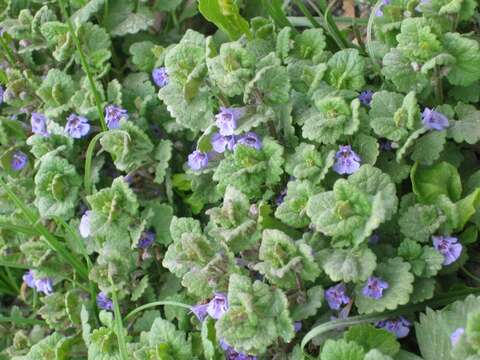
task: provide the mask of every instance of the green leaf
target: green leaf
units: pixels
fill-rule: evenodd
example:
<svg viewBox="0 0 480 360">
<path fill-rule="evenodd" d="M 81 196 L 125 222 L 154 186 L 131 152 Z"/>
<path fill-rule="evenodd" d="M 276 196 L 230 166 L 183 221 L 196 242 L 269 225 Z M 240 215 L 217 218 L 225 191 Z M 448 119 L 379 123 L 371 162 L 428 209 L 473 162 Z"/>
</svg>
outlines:
<svg viewBox="0 0 480 360">
<path fill-rule="evenodd" d="M 337 340 L 332 340 L 330 339 L 326 341 L 318 358 L 320 360 L 340 360 L 338 359 L 347 360 L 364 360 L 365 353 L 363 349 L 360 345 L 355 342 L 349 342 L 343 339 Z"/>
<path fill-rule="evenodd" d="M 172 156 L 172 151 L 173 145 L 170 140 L 160 140 L 160 141 L 155 151 L 154 157 L 158 162 L 155 168 L 155 177 L 154 182 L 161 184 L 163 183 L 166 174 L 169 167 L 169 163 Z"/>
<path fill-rule="evenodd" d="M 207 210 L 206 214 L 210 216 L 211 224 L 210 234 L 225 244 L 232 252 L 237 253 L 249 249 L 259 241 L 261 236 L 259 228 L 257 224 L 257 215 L 251 212 L 251 206 L 247 196 L 236 189 L 232 186 L 228 186 L 224 192 L 223 206 L 214 208 Z"/>
<path fill-rule="evenodd" d="M 384 355 L 383 353 L 376 349 L 372 349 L 366 354 L 364 360 L 393 360 L 393 358 L 387 355 Z"/>
<path fill-rule="evenodd" d="M 54 155 L 48 155 L 43 157 L 39 168 L 35 178 L 35 204 L 41 216 L 47 218 L 57 216 L 66 219 L 72 217 L 76 206 L 81 182 L 80 178 L 77 173 L 74 166 L 68 163 L 68 161 Z"/>
<path fill-rule="evenodd" d="M 155 97 L 155 89 L 151 82 L 150 78 L 148 74 L 143 72 L 138 73 L 129 73 L 124 79 L 122 84 L 123 90 L 123 100 L 122 102 L 128 111 L 134 113 L 138 108 L 137 104 Z"/>
<path fill-rule="evenodd" d="M 355 151 L 360 157 L 362 164 L 367 164 L 374 165 L 380 153 L 379 148 L 379 144 L 376 138 L 372 136 L 361 133 L 357 133 L 354 138 L 352 143 L 352 147 Z"/>
<path fill-rule="evenodd" d="M 418 70 L 414 69 L 415 62 L 411 63 L 403 53 L 399 49 L 393 48 L 384 56 L 382 61 L 383 65 L 382 72 L 385 78 L 393 82 L 399 92 L 415 91 L 420 94 L 423 90 L 427 92 L 431 90 L 430 77 L 422 73 Z"/>
<path fill-rule="evenodd" d="M 395 310 L 398 306 L 407 304 L 413 289 L 414 276 L 409 271 L 412 266 L 398 258 L 392 258 L 383 263 L 378 264 L 374 275 L 383 279 L 389 284 L 389 288 L 384 290 L 383 295 L 380 299 L 375 299 L 363 296 L 362 291 L 365 284 L 358 284 L 355 289 L 356 298 L 355 303 L 360 314 L 366 314 L 388 310 Z"/>
<path fill-rule="evenodd" d="M 442 215 L 437 207 L 430 205 L 425 205 L 417 204 L 411 207 L 410 207 L 403 213 L 401 215 L 398 221 L 401 233 L 406 237 L 422 243 L 430 241 L 430 237 L 438 230 L 440 226 L 445 220 L 445 216 Z"/>
<path fill-rule="evenodd" d="M 333 86 L 338 90 L 343 89 L 359 91 L 363 89 L 365 82 L 364 76 L 365 62 L 364 58 L 359 53 L 357 49 L 346 49 L 335 53 L 328 61 L 327 64 L 328 68 L 326 77 L 329 84 Z"/>
<path fill-rule="evenodd" d="M 446 142 L 446 131 L 432 131 L 418 139 L 413 147 L 413 151 L 411 156 L 412 160 L 418 162 L 422 165 L 432 165 L 440 156 Z"/>
<path fill-rule="evenodd" d="M 231 97 L 243 94 L 247 84 L 253 77 L 256 60 L 254 55 L 250 52 L 240 42 L 222 43 L 218 56 L 211 58 L 207 58 L 207 64 L 210 78 L 215 86 L 216 86 L 227 96 Z"/>
<path fill-rule="evenodd" d="M 92 235 L 117 239 L 124 238 L 134 226 L 139 207 L 137 199 L 135 195 L 123 178 L 119 177 L 114 180 L 110 188 L 103 189 L 93 195 L 88 196 L 87 200 L 91 207 L 90 222 L 91 229 L 93 230 Z"/>
<path fill-rule="evenodd" d="M 98 12 L 103 8 L 105 1 L 106 0 L 92 0 L 87 3 L 82 7 L 74 13 L 72 14 L 71 19 L 73 23 L 83 23 L 89 20 L 91 16 L 95 14 Z"/>
<path fill-rule="evenodd" d="M 331 249 L 321 250 L 317 256 L 323 269 L 332 281 L 336 282 L 340 281 L 345 282 L 358 282 L 366 280 L 370 276 L 371 276 L 376 267 L 376 255 L 367 247 L 360 247 L 356 249 Z"/>
<path fill-rule="evenodd" d="M 120 131 L 109 131 L 99 140 L 103 150 L 109 153 L 113 160 L 115 167 L 119 170 L 128 172 L 137 169 L 149 161 L 149 155 L 153 149 L 153 145 L 146 133 L 131 121 L 122 120 L 120 126 Z"/>
<path fill-rule="evenodd" d="M 395 193 L 395 187 L 388 176 L 370 165 L 362 165 L 359 170 L 347 179 L 340 179 L 335 182 L 333 191 L 324 192 L 310 197 L 307 207 L 307 215 L 311 218 L 316 230 L 328 236 L 332 236 L 332 242 L 336 247 L 347 246 L 357 246 L 364 242 L 381 223 L 390 219 L 397 209 L 397 199 Z"/>
<path fill-rule="evenodd" d="M 230 252 L 216 240 L 208 238 L 201 233 L 199 229 L 199 224 L 191 219 L 179 219 L 174 217 L 171 223 L 171 233 L 174 241 L 169 247 L 164 257 L 162 264 L 178 277 L 182 278 L 182 285 L 187 288 L 189 292 L 199 296 L 206 297 L 210 296 L 214 291 L 225 291 L 227 287 L 229 274 L 238 271 L 238 267 L 235 264 L 233 254 Z"/>
<path fill-rule="evenodd" d="M 216 333 L 215 326 L 215 320 L 209 317 L 207 317 L 202 323 L 201 333 L 202 339 L 202 343 L 204 355 L 207 360 L 218 360 L 222 359 L 223 355 L 218 349 Z"/>
<path fill-rule="evenodd" d="M 316 285 L 307 290 L 306 294 L 306 298 L 304 302 L 299 302 L 293 307 L 292 312 L 292 319 L 295 321 L 303 320 L 316 315 L 318 311 L 321 307 L 324 299 L 324 291 L 322 286 Z"/>
<path fill-rule="evenodd" d="M 264 67 L 257 71 L 254 77 L 246 86 L 244 96 L 244 103 L 254 103 L 259 101 L 271 106 L 288 102 L 290 98 L 290 81 L 286 67 L 275 65 Z"/>
<path fill-rule="evenodd" d="M 359 113 L 360 103 L 358 99 L 353 100 L 349 106 L 343 98 L 337 97 L 317 98 L 315 102 L 317 111 L 314 112 L 306 119 L 302 129 L 302 133 L 305 138 L 324 144 L 333 144 L 339 140 L 342 136 L 354 134 L 358 129 L 360 124 Z"/>
<path fill-rule="evenodd" d="M 228 153 L 218 166 L 213 176 L 213 180 L 218 182 L 217 190 L 222 194 L 228 185 L 231 185 L 243 193 L 250 199 L 262 196 L 266 187 L 274 185 L 280 181 L 280 177 L 283 172 L 283 147 L 273 140 L 269 138 L 263 138 L 263 146 L 261 150 L 257 150 L 251 147 L 240 145 L 236 146 L 234 152 Z"/>
<path fill-rule="evenodd" d="M 250 39 L 252 36 L 250 31 L 248 22 L 240 15 L 238 7 L 233 0 L 227 0 L 223 1 L 215 0 L 199 0 L 199 10 L 204 17 L 209 21 L 213 23 L 233 40 L 237 40 L 240 36 L 245 35 Z"/>
<path fill-rule="evenodd" d="M 457 114 L 458 120 L 452 121 L 452 122 L 448 131 L 448 135 L 454 139 L 457 143 L 466 142 L 469 144 L 476 144 L 480 139 L 480 112 L 474 106 L 465 104 L 459 102 L 454 110 Z"/>
<path fill-rule="evenodd" d="M 140 71 L 151 72 L 155 66 L 156 61 L 156 57 L 153 50 L 157 47 L 153 42 L 149 41 L 142 41 L 132 44 L 129 49 L 129 52 L 132 56 L 132 62 Z"/>
<path fill-rule="evenodd" d="M 309 197 L 315 194 L 315 189 L 309 181 L 300 181 L 290 181 L 287 186 L 287 194 L 283 201 L 275 212 L 275 216 L 287 225 L 298 228 L 302 228 L 309 225 L 310 221 L 306 213 L 307 204 Z"/>
<path fill-rule="evenodd" d="M 333 150 L 324 152 L 322 153 L 317 150 L 313 144 L 302 143 L 295 148 L 295 152 L 288 157 L 285 166 L 285 171 L 289 174 L 300 180 L 309 180 L 312 184 L 317 185 L 324 179 L 329 169 L 333 166 L 335 159 L 335 153 Z"/>
<path fill-rule="evenodd" d="M 248 354 L 253 353 L 262 353 L 279 338 L 286 342 L 290 341 L 294 336 L 293 322 L 289 315 L 287 298 L 279 288 L 273 288 L 266 284 L 259 281 L 252 282 L 248 277 L 234 274 L 230 277 L 228 293 L 229 310 L 217 321 L 216 326 L 218 337 L 223 339 L 237 350 Z"/>
<path fill-rule="evenodd" d="M 348 331 L 344 333 L 344 340 L 351 342 L 355 342 L 360 345 L 367 353 L 371 350 L 376 349 L 385 355 L 393 356 L 397 354 L 400 349 L 400 345 L 396 339 L 394 334 L 383 329 L 379 329 L 369 324 L 359 324 L 351 327 Z"/>
<path fill-rule="evenodd" d="M 311 247 L 302 241 L 294 241 L 284 233 L 278 230 L 272 229 L 267 229 L 263 231 L 259 254 L 259 258 L 260 262 L 255 265 L 255 269 L 265 276 L 272 283 L 286 289 L 295 287 L 297 281 L 297 277 L 305 281 L 313 281 L 318 277 L 320 270 L 318 266 L 314 261 Z"/>
<path fill-rule="evenodd" d="M 456 60 L 454 64 L 449 69 L 447 76 L 447 78 L 451 84 L 455 85 L 468 86 L 480 79 L 480 47 L 477 40 L 467 38 L 457 33 L 448 33 L 444 35 L 444 40 L 443 44 L 445 48 Z"/>
<path fill-rule="evenodd" d="M 45 115 L 48 117 L 55 117 L 59 116 L 64 112 L 68 110 L 68 101 L 73 95 L 75 91 L 75 86 L 71 77 L 60 70 L 56 69 L 51 69 L 36 92 L 39 97 L 41 98 L 45 105 Z"/>
<path fill-rule="evenodd" d="M 195 130 L 205 130 L 213 121 L 214 116 L 213 111 L 214 104 L 211 92 L 206 86 L 205 82 L 207 73 L 206 56 L 206 42 L 204 36 L 192 30 L 188 30 L 179 43 L 168 50 L 165 56 L 165 65 L 169 78 L 169 83 L 159 91 L 158 96 L 165 104 L 170 113 L 180 125 Z"/>
<path fill-rule="evenodd" d="M 109 66 L 108 62 L 111 56 L 110 48 L 112 44 L 108 33 L 100 26 L 88 22 L 81 25 L 77 30 L 77 35 L 90 70 L 95 74 L 102 74 L 109 70 Z M 76 63 L 81 65 L 81 60 L 79 51 L 75 51 L 75 59 Z"/>
<path fill-rule="evenodd" d="M 415 331 L 421 354 L 425 360 L 435 360 L 439 359 L 446 360 L 458 360 L 459 358 L 452 355 L 452 344 L 449 336 L 457 329 L 466 327 L 469 314 L 476 312 L 480 307 L 480 299 L 471 295 L 463 301 L 458 301 L 440 311 L 434 311 L 428 308 L 425 313 L 420 315 L 419 322 L 415 324 Z"/>
<path fill-rule="evenodd" d="M 130 34 L 135 34 L 143 30 L 147 30 L 149 27 L 154 25 L 154 16 L 150 8 L 145 6 L 139 6 L 137 12 L 133 13 L 128 13 L 127 17 L 122 17 L 121 21 L 116 23 L 110 22 L 110 29 L 108 29 L 110 33 L 113 37 L 117 37 L 124 36 Z"/>
<path fill-rule="evenodd" d="M 416 61 L 423 63 L 432 58 L 441 51 L 442 45 L 430 26 L 427 20 L 421 17 L 417 17 L 413 18 L 408 18 L 402 21 L 401 32 L 397 37 L 398 44 L 397 49 L 400 50 L 403 55 L 411 61 Z"/>
<path fill-rule="evenodd" d="M 193 359 L 191 339 L 186 336 L 185 332 L 177 330 L 173 324 L 166 320 L 160 318 L 156 318 L 149 332 L 141 334 L 141 342 L 147 344 L 150 348 L 153 354 L 158 354 L 158 357 L 162 359 L 169 359 L 188 360 Z"/>
<path fill-rule="evenodd" d="M 452 165 L 446 162 L 442 162 L 430 167 L 421 166 L 418 163 L 413 166 L 411 173 L 411 178 L 413 190 L 419 200 L 420 201 L 427 204 L 433 204 L 440 195 L 445 195 L 454 202 L 460 199 L 462 188 L 460 177 L 457 169 Z"/>
</svg>

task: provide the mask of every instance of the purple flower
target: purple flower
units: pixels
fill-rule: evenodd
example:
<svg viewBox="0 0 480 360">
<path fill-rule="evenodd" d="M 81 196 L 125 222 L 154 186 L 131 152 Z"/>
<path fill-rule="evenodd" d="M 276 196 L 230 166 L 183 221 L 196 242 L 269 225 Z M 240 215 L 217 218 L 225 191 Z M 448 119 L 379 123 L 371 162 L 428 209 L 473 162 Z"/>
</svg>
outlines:
<svg viewBox="0 0 480 360">
<path fill-rule="evenodd" d="M 169 84 L 169 76 L 165 67 L 159 67 L 161 68 L 157 68 L 152 71 L 152 77 L 154 82 L 158 87 L 162 88 Z"/>
<path fill-rule="evenodd" d="M 47 119 L 43 114 L 32 112 L 31 115 L 31 129 L 33 133 L 44 136 L 48 136 L 47 125 L 46 123 Z"/>
<path fill-rule="evenodd" d="M 206 317 L 208 313 L 207 314 L 207 309 L 209 304 L 196 304 L 198 305 L 191 306 L 191 310 L 200 322 L 204 322 L 203 321 Z"/>
<path fill-rule="evenodd" d="M 151 231 L 144 231 L 141 235 L 141 236 L 138 242 L 138 248 L 145 249 L 146 249 L 152 245 L 154 243 L 155 239 L 155 232 Z"/>
<path fill-rule="evenodd" d="M 389 5 L 391 1 L 392 0 L 382 0 L 382 4 L 385 5 Z"/>
<path fill-rule="evenodd" d="M 393 148 L 392 144 L 393 145 L 391 141 L 387 139 L 382 138 L 378 140 L 380 150 L 383 151 L 391 151 Z"/>
<path fill-rule="evenodd" d="M 296 321 L 294 324 L 294 330 L 297 334 L 300 330 L 301 332 L 302 326 L 302 322 L 300 321 Z"/>
<path fill-rule="evenodd" d="M 22 278 L 25 283 L 28 287 L 33 288 L 35 287 L 35 276 L 33 270 L 30 269 L 29 271 L 24 274 Z"/>
<path fill-rule="evenodd" d="M 200 170 L 204 168 L 208 165 L 209 159 L 209 157 L 207 153 L 198 150 L 193 151 L 188 157 L 188 165 L 192 170 L 196 171 Z"/>
<path fill-rule="evenodd" d="M 247 146 L 260 150 L 262 147 L 262 143 L 261 139 L 257 134 L 253 132 L 250 132 L 238 139 L 237 144 L 241 144 Z"/>
<path fill-rule="evenodd" d="M 0 87 L 0 106 L 3 103 L 4 99 L 4 93 L 5 91 L 3 87 L 1 85 Z"/>
<path fill-rule="evenodd" d="M 462 250 L 462 245 L 458 241 L 457 237 L 441 236 L 432 236 L 433 244 L 434 248 L 438 251 L 444 256 L 444 260 L 443 264 L 448 265 L 456 261 L 460 257 Z"/>
<path fill-rule="evenodd" d="M 406 319 L 402 315 L 397 319 L 393 319 L 380 321 L 376 323 L 376 327 L 384 329 L 396 335 L 397 338 L 405 338 L 409 333 L 412 323 Z"/>
<path fill-rule="evenodd" d="M 344 283 L 340 283 L 331 287 L 325 291 L 325 297 L 328 303 L 329 307 L 333 310 L 339 310 L 343 304 L 347 304 L 350 302 L 350 298 L 346 294 L 346 287 Z"/>
<path fill-rule="evenodd" d="M 464 328 L 457 328 L 450 336 L 451 343 L 452 347 L 456 346 L 456 345 L 460 340 L 461 336 L 464 334 L 465 330 Z"/>
<path fill-rule="evenodd" d="M 333 166 L 333 170 L 339 174 L 351 174 L 357 171 L 360 167 L 360 162 L 361 160 L 359 156 L 352 150 L 350 145 L 341 145 L 335 156 L 337 160 Z"/>
<path fill-rule="evenodd" d="M 223 293 L 215 293 L 214 297 L 213 298 L 208 304 L 207 308 L 207 312 L 212 318 L 217 320 L 221 318 L 228 309 L 228 301 L 227 296 Z"/>
<path fill-rule="evenodd" d="M 221 348 L 225 351 L 226 359 L 229 360 L 257 360 L 257 357 L 239 352 L 236 350 L 225 341 L 221 338 L 220 343 Z"/>
<path fill-rule="evenodd" d="M 12 170 L 16 171 L 20 171 L 21 170 L 27 165 L 28 161 L 28 156 L 24 153 L 21 151 L 17 150 L 12 154 L 11 161 L 11 166 Z"/>
<path fill-rule="evenodd" d="M 224 151 L 226 150 L 233 150 L 236 142 L 236 137 L 233 135 L 227 136 L 223 136 L 219 133 L 214 133 L 211 138 L 211 143 L 215 152 L 220 153 L 226 152 Z"/>
<path fill-rule="evenodd" d="M 215 116 L 216 120 L 216 124 L 218 128 L 221 135 L 226 136 L 233 135 L 234 131 L 237 127 L 237 122 L 239 118 L 243 115 L 243 109 L 239 108 L 227 108 L 221 107 L 220 112 Z"/>
<path fill-rule="evenodd" d="M 374 94 L 373 91 L 369 90 L 365 90 L 363 91 L 362 91 L 358 97 L 358 98 L 362 104 L 369 107 L 372 100 L 373 94 Z"/>
<path fill-rule="evenodd" d="M 425 127 L 429 129 L 439 131 L 443 130 L 449 126 L 449 121 L 447 117 L 443 114 L 427 107 L 426 107 L 422 114 L 422 120 Z"/>
<path fill-rule="evenodd" d="M 378 17 L 382 17 L 384 14 L 382 8 L 383 7 L 381 7 L 377 9 L 375 13 L 375 16 Z"/>
<path fill-rule="evenodd" d="M 113 303 L 111 299 L 102 291 L 98 293 L 96 299 L 97 306 L 101 309 L 109 311 L 113 311 Z"/>
<path fill-rule="evenodd" d="M 78 139 L 88 134 L 90 130 L 90 125 L 85 117 L 80 116 L 75 114 L 71 114 L 67 119 L 67 123 L 65 127 L 65 131 L 71 138 Z"/>
<path fill-rule="evenodd" d="M 364 287 L 362 291 L 362 294 L 366 297 L 368 297 L 379 300 L 378 299 L 382 298 L 384 290 L 389 288 L 389 284 L 385 281 L 382 279 L 378 277 L 370 276 L 367 281 L 367 283 Z"/>
<path fill-rule="evenodd" d="M 35 285 L 36 289 L 38 292 L 42 292 L 46 295 L 49 295 L 53 293 L 53 287 L 52 280 L 49 278 L 42 278 L 35 280 Z"/>
<path fill-rule="evenodd" d="M 26 285 L 31 288 L 35 288 L 38 292 L 41 292 L 45 294 L 45 295 L 49 295 L 53 293 L 53 287 L 52 280 L 49 278 L 37 278 L 35 273 L 33 270 L 29 270 L 28 272 L 24 274 L 22 278 Z"/>
<path fill-rule="evenodd" d="M 127 110 L 115 105 L 108 105 L 105 109 L 105 118 L 107 125 L 109 129 L 115 129 L 120 127 L 120 121 L 123 119 L 127 120 L 128 118 L 128 114 Z"/>
<path fill-rule="evenodd" d="M 83 215 L 80 221 L 79 228 L 80 235 L 84 238 L 85 238 L 89 237 L 91 232 L 90 225 L 90 219 L 91 211 L 87 210 Z"/>
<path fill-rule="evenodd" d="M 279 195 L 276 196 L 275 201 L 276 205 L 279 206 L 283 203 L 284 200 L 287 195 L 287 189 L 285 189 L 281 191 Z"/>
<path fill-rule="evenodd" d="M 374 232 L 370 237 L 368 241 L 369 244 L 375 245 L 379 243 L 380 239 L 380 235 L 378 233 Z"/>
</svg>

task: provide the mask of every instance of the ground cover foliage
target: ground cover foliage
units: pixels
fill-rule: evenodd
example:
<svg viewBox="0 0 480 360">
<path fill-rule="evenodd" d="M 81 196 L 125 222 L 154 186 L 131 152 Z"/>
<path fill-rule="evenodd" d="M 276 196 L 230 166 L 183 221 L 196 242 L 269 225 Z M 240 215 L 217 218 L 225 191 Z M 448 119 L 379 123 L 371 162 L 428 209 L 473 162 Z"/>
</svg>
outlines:
<svg viewBox="0 0 480 360">
<path fill-rule="evenodd" d="M 333 5 L 321 1 L 175 0 L 0 0 L 0 334 L 0 358 L 20 360 L 56 359 L 217 360 L 309 359 L 336 360 L 480 360 L 480 275 L 477 239 L 480 225 L 480 174 L 479 165 L 480 115 L 480 60 L 478 3 L 473 0 L 385 0 L 371 4 L 370 17 L 348 18 L 333 15 Z"/>
</svg>

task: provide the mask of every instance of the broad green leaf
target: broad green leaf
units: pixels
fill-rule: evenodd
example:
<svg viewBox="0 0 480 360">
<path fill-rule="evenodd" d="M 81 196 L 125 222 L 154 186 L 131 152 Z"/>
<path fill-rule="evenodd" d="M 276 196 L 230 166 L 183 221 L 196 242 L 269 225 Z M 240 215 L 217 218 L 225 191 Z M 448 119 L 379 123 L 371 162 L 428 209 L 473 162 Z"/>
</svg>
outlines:
<svg viewBox="0 0 480 360">
<path fill-rule="evenodd" d="M 338 359 L 347 360 L 364 360 L 365 353 L 363 349 L 360 345 L 355 342 L 349 342 L 343 339 L 337 340 L 332 340 L 330 339 L 326 341 L 318 358 L 320 360 L 340 360 Z"/>
<path fill-rule="evenodd" d="M 327 80 L 330 85 L 334 86 L 337 90 L 343 89 L 354 90 L 358 91 L 362 90 L 365 83 L 364 74 L 365 64 L 365 60 L 359 53 L 357 49 L 346 49 L 335 53 L 327 62 L 328 69 L 327 72 Z"/>
<path fill-rule="evenodd" d="M 344 340 L 354 342 L 361 345 L 365 352 L 375 349 L 386 355 L 393 356 L 400 350 L 400 345 L 396 339 L 395 335 L 383 329 L 379 329 L 369 324 L 353 325 L 344 335 Z"/>
</svg>

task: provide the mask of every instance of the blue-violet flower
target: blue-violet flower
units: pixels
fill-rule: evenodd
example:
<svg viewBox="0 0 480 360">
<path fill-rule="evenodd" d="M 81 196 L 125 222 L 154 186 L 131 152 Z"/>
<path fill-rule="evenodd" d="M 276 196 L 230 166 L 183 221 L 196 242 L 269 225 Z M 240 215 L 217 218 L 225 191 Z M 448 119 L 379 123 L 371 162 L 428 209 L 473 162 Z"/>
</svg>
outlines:
<svg viewBox="0 0 480 360">
<path fill-rule="evenodd" d="M 358 98 L 362 104 L 369 107 L 372 100 L 374 92 L 370 90 L 364 90 L 359 94 Z"/>
<path fill-rule="evenodd" d="M 339 310 L 343 304 L 347 304 L 351 301 L 348 295 L 347 297 L 346 291 L 346 287 L 344 283 L 340 283 L 336 285 L 329 288 L 325 291 L 325 297 L 328 303 L 329 307 L 333 310 Z"/>
<path fill-rule="evenodd" d="M 165 67 L 159 67 L 161 68 L 157 68 L 152 71 L 152 77 L 154 82 L 158 87 L 162 88 L 169 84 L 169 76 Z"/>
<path fill-rule="evenodd" d="M 464 328 L 457 328 L 450 336 L 450 338 L 452 346 L 456 346 L 456 345 L 460 340 L 461 336 L 464 334 L 465 330 Z"/>
<path fill-rule="evenodd" d="M 108 105 L 105 109 L 105 118 L 107 125 L 109 129 L 115 129 L 120 127 L 120 122 L 122 119 L 127 120 L 128 118 L 128 114 L 127 110 L 115 105 Z"/>
<path fill-rule="evenodd" d="M 1 85 L 0 87 L 0 106 L 3 103 L 4 99 L 4 93 L 5 91 L 3 87 Z"/>
<path fill-rule="evenodd" d="M 113 301 L 102 291 L 100 291 L 97 295 L 96 300 L 97 306 L 101 309 L 109 311 L 113 311 Z"/>
<path fill-rule="evenodd" d="M 203 321 L 206 317 L 208 313 L 207 314 L 207 309 L 209 304 L 199 304 L 191 306 L 191 310 L 200 322 L 204 322 Z"/>
<path fill-rule="evenodd" d="M 214 297 L 213 298 L 208 304 L 207 308 L 207 312 L 212 318 L 217 320 L 223 316 L 228 309 L 229 306 L 227 296 L 223 293 L 215 293 Z"/>
<path fill-rule="evenodd" d="M 53 293 L 53 284 L 51 279 L 49 278 L 37 278 L 35 273 L 33 270 L 29 270 L 28 272 L 24 274 L 22 278 L 26 285 L 31 288 L 35 288 L 38 292 L 44 293 L 45 295 L 49 295 Z"/>
<path fill-rule="evenodd" d="M 446 129 L 449 125 L 449 121 L 447 117 L 443 114 L 427 107 L 426 107 L 422 114 L 422 120 L 425 127 L 429 129 L 434 130 L 440 131 Z"/>
<path fill-rule="evenodd" d="M 227 360 L 257 360 L 256 356 L 246 354 L 239 352 L 222 339 L 221 338 L 220 343 L 221 348 L 225 351 L 226 359 Z"/>
<path fill-rule="evenodd" d="M 397 319 L 393 319 L 380 321 L 376 323 L 376 327 L 384 329 L 396 335 L 397 338 L 405 338 L 409 333 L 412 323 L 402 316 Z"/>
<path fill-rule="evenodd" d="M 75 114 L 71 114 L 67 119 L 67 123 L 65 127 L 65 131 L 71 138 L 78 139 L 88 134 L 90 130 L 90 125 L 87 118 Z"/>
<path fill-rule="evenodd" d="M 226 150 L 233 150 L 236 142 L 236 137 L 233 135 L 227 136 L 223 136 L 219 133 L 214 133 L 211 138 L 211 143 L 213 148 L 215 152 L 220 153 L 226 152 L 224 151 Z"/>
<path fill-rule="evenodd" d="M 144 231 L 141 235 L 139 240 L 138 243 L 138 248 L 145 249 L 149 248 L 154 242 L 155 240 L 155 232 L 151 231 Z"/>
<path fill-rule="evenodd" d="M 216 120 L 216 124 L 219 130 L 220 134 L 224 136 L 228 136 L 233 135 L 235 130 L 237 127 L 237 122 L 239 118 L 243 115 L 243 109 L 239 108 L 229 108 L 221 107 L 220 112 L 215 116 Z"/>
<path fill-rule="evenodd" d="M 87 210 L 83 215 L 80 221 L 79 228 L 80 235 L 84 238 L 86 238 L 90 236 L 90 219 L 91 211 Z"/>
<path fill-rule="evenodd" d="M 238 139 L 237 144 L 241 144 L 247 146 L 260 150 L 262 147 L 262 141 L 260 137 L 255 133 L 254 132 L 250 132 Z"/>
<path fill-rule="evenodd" d="M 28 156 L 24 153 L 21 151 L 17 150 L 12 154 L 11 161 L 11 166 L 12 170 L 16 171 L 20 171 L 21 170 L 27 165 L 28 161 Z"/>
<path fill-rule="evenodd" d="M 47 126 L 46 122 L 47 120 L 46 116 L 40 113 L 32 112 L 31 115 L 31 129 L 34 134 L 36 134 L 44 136 L 48 136 Z"/>
<path fill-rule="evenodd" d="M 382 279 L 378 277 L 370 276 L 367 281 L 367 283 L 362 290 L 362 294 L 366 297 L 368 297 L 379 300 L 378 299 L 382 298 L 384 290 L 389 288 L 389 284 L 385 281 Z"/>
<path fill-rule="evenodd" d="M 456 261 L 460 257 L 462 250 L 462 245 L 458 242 L 458 238 L 454 237 L 444 236 L 432 236 L 433 244 L 434 248 L 438 251 L 444 256 L 444 260 L 443 264 L 448 265 Z"/>
<path fill-rule="evenodd" d="M 188 157 L 188 165 L 192 170 L 196 171 L 200 170 L 204 168 L 208 165 L 209 159 L 209 157 L 207 153 L 198 150 L 193 151 Z"/>
<path fill-rule="evenodd" d="M 332 169 L 339 174 L 351 174 L 357 171 L 360 167 L 360 162 L 361 160 L 358 154 L 357 154 L 352 150 L 350 145 L 341 145 L 335 156 L 337 160 L 336 161 Z"/>
</svg>

